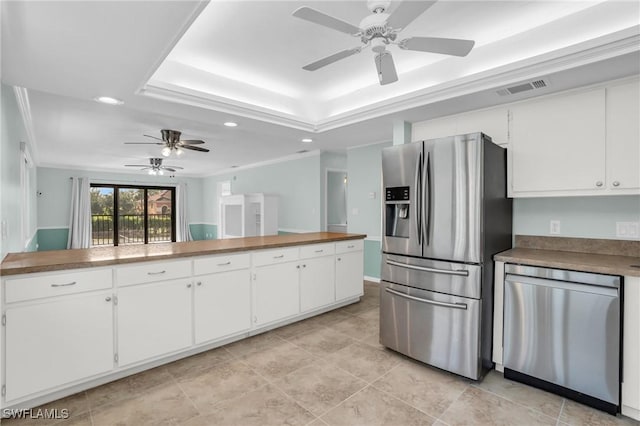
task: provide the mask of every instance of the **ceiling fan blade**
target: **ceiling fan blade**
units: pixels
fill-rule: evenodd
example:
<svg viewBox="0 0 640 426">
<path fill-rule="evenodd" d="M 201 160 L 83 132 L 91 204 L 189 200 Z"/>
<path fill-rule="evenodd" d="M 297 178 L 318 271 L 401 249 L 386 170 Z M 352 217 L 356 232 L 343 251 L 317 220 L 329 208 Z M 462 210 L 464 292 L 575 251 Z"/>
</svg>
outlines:
<svg viewBox="0 0 640 426">
<path fill-rule="evenodd" d="M 123 144 L 142 144 L 159 145 L 165 145 L 165 143 L 147 142 L 126 142 Z"/>
<path fill-rule="evenodd" d="M 123 165 L 126 167 L 148 167 L 148 165 Z"/>
<path fill-rule="evenodd" d="M 327 27 L 334 29 L 338 31 L 352 35 L 356 35 L 360 33 L 360 28 L 354 25 L 311 8 L 307 7 L 301 7 L 293 12 L 293 16 Z"/>
<path fill-rule="evenodd" d="M 403 49 L 410 50 L 437 53 L 458 56 L 465 56 L 470 52 L 476 42 L 472 40 L 457 39 L 426 37 L 413 37 L 401 41 L 398 46 Z"/>
<path fill-rule="evenodd" d="M 425 1 L 403 0 L 391 14 L 387 20 L 387 25 L 395 30 L 399 30 L 403 29 L 419 16 L 436 3 L 436 1 Z"/>
<path fill-rule="evenodd" d="M 189 145 L 198 144 L 204 144 L 205 142 L 201 140 L 180 140 L 179 143 L 182 144 L 191 144 Z"/>
<path fill-rule="evenodd" d="M 155 136 L 144 134 L 143 135 L 143 136 L 159 140 L 164 142 L 164 140 Z"/>
<path fill-rule="evenodd" d="M 181 146 L 182 149 L 186 149 L 191 150 L 203 152 L 209 152 L 209 149 L 198 147 L 196 146 L 185 145 Z"/>
<path fill-rule="evenodd" d="M 397 81 L 398 78 L 393 59 L 391 53 L 386 51 L 380 53 L 375 56 L 375 62 L 378 74 L 379 80 L 381 85 L 386 85 Z"/>
<path fill-rule="evenodd" d="M 166 170 L 172 172 L 174 172 L 177 171 L 173 168 L 169 167 L 163 167 L 165 166 L 159 168 L 162 170 Z"/>
<path fill-rule="evenodd" d="M 176 171 L 177 169 L 182 170 L 183 168 L 184 167 L 175 166 L 171 165 L 169 166 L 160 166 L 161 170 L 162 169 L 173 171 Z"/>
<path fill-rule="evenodd" d="M 344 50 L 307 65 L 302 68 L 305 70 L 310 71 L 314 71 L 337 61 L 353 55 L 359 53 L 362 49 L 362 47 L 357 47 L 352 49 Z"/>
</svg>

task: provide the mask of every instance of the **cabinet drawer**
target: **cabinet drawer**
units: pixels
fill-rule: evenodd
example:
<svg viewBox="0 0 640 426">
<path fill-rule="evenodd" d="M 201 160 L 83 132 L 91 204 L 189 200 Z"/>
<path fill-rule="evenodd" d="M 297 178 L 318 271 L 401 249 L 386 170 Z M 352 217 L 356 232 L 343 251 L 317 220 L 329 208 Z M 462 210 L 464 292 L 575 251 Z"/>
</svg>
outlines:
<svg viewBox="0 0 640 426">
<path fill-rule="evenodd" d="M 235 254 L 215 256 L 196 259 L 194 261 L 194 275 L 198 275 L 214 273 L 249 268 L 250 264 L 250 256 L 247 252 L 243 254 Z"/>
<path fill-rule="evenodd" d="M 326 243 L 324 244 L 319 244 L 304 246 L 300 247 L 300 258 L 310 258 L 331 255 L 335 253 L 335 243 Z"/>
<path fill-rule="evenodd" d="M 350 240 L 348 241 L 337 242 L 335 245 L 336 253 L 343 253 L 355 251 L 362 251 L 364 248 L 364 240 Z"/>
<path fill-rule="evenodd" d="M 121 286 L 180 278 L 191 276 L 191 260 L 180 260 L 182 261 L 156 262 L 144 263 L 134 266 L 120 267 L 116 269 L 116 274 L 117 284 Z"/>
<path fill-rule="evenodd" d="M 255 252 L 253 255 L 253 260 L 254 266 L 258 266 L 293 261 L 297 260 L 299 257 L 299 249 L 296 247 L 292 248 L 287 248 L 277 249 L 262 251 Z"/>
<path fill-rule="evenodd" d="M 22 278 L 10 279 L 5 280 L 6 303 L 22 301 L 56 296 L 110 288 L 112 287 L 112 269 L 77 271 L 58 274 L 44 274 Z"/>
</svg>

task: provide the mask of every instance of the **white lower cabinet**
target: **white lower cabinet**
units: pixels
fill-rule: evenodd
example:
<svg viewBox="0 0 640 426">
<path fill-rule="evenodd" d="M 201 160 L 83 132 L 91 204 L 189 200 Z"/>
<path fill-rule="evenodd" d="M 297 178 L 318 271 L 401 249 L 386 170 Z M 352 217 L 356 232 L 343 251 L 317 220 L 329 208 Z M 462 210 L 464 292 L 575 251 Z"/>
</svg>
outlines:
<svg viewBox="0 0 640 426">
<path fill-rule="evenodd" d="M 300 263 L 296 262 L 287 262 L 271 265 L 263 266 L 255 268 L 253 284 L 253 320 L 254 326 L 263 325 L 298 314 L 300 312 L 299 287 L 299 275 Z"/>
<path fill-rule="evenodd" d="M 335 256 L 335 281 L 336 301 L 342 300 L 363 295 L 363 251 L 352 251 L 354 252 L 340 253 Z"/>
<path fill-rule="evenodd" d="M 66 296 L 36 304 L 6 307 L 5 358 L 6 401 L 10 401 L 110 371 L 113 367 L 113 307 L 111 291 L 96 293 Z"/>
<path fill-rule="evenodd" d="M 196 283 L 194 295 L 194 321 L 195 343 L 200 344 L 250 329 L 251 323 L 251 312 L 250 273 L 248 269 L 206 275 L 195 278 Z"/>
<path fill-rule="evenodd" d="M 181 279 L 172 281 L 160 282 L 120 288 L 118 292 L 118 351 L 119 365 L 124 366 L 173 352 L 189 347 L 192 343 L 192 319 L 191 314 L 192 292 L 192 283 L 190 279 Z"/>
<path fill-rule="evenodd" d="M 302 312 L 306 312 L 329 304 L 335 302 L 335 288 L 334 283 L 335 267 L 334 256 L 325 256 L 309 259 L 305 259 L 300 262 L 301 267 L 300 272 L 300 307 Z"/>
</svg>

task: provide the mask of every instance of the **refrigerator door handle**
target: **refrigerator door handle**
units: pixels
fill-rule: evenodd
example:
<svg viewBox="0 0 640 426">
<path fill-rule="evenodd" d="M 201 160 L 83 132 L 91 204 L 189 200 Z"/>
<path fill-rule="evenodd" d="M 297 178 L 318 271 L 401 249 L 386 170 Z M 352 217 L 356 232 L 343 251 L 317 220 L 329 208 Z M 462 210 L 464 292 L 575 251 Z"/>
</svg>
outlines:
<svg viewBox="0 0 640 426">
<path fill-rule="evenodd" d="M 421 298 L 409 295 L 408 294 L 396 291 L 389 288 L 385 288 L 385 291 L 391 294 L 404 298 L 411 300 L 429 304 L 439 306 L 450 308 L 461 309 L 466 310 L 468 305 L 461 303 L 448 303 L 435 301 Z"/>
<path fill-rule="evenodd" d="M 423 234 L 422 219 L 422 157 L 422 153 L 419 153 L 416 169 L 416 180 L 415 178 L 416 186 L 415 184 L 416 191 L 414 199 L 415 201 L 415 212 L 418 241 L 418 245 L 422 245 Z"/>
<path fill-rule="evenodd" d="M 425 245 L 429 246 L 431 221 L 431 174 L 430 157 L 429 152 L 426 151 L 424 161 L 425 165 L 424 172 L 424 184 L 421 184 L 421 192 L 426 202 L 421 202 L 421 207 L 423 216 L 421 219 L 422 226 L 424 234 L 423 238 Z"/>
<path fill-rule="evenodd" d="M 386 263 L 393 266 L 403 267 L 403 268 L 416 270 L 426 272 L 438 273 L 450 275 L 469 276 L 469 270 L 450 270 L 434 268 L 425 267 L 398 262 L 391 260 L 386 260 Z"/>
</svg>

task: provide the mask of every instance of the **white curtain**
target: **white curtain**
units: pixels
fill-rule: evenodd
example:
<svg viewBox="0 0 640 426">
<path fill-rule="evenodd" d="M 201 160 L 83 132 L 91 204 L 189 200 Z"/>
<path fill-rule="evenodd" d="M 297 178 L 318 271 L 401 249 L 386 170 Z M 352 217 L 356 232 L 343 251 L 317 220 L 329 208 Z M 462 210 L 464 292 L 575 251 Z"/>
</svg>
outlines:
<svg viewBox="0 0 640 426">
<path fill-rule="evenodd" d="M 176 213 L 176 241 L 180 242 L 192 240 L 187 215 L 187 185 L 184 183 L 180 183 L 177 188 Z"/>
<path fill-rule="evenodd" d="M 91 246 L 91 216 L 90 193 L 89 178 L 80 178 L 72 177 L 72 186 L 70 224 L 67 248 L 71 249 L 88 248 Z"/>
</svg>

